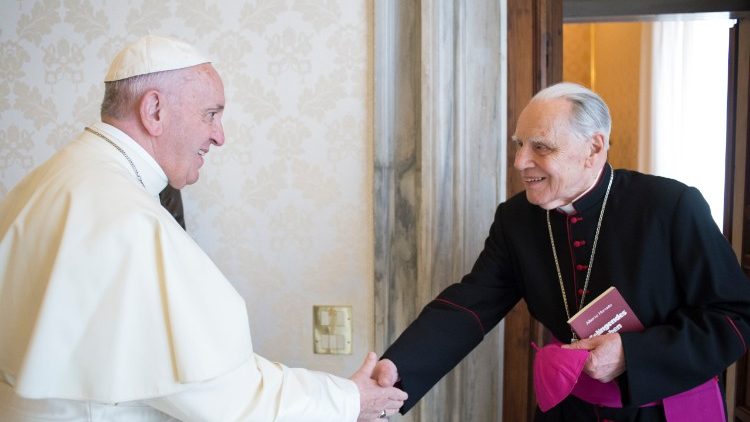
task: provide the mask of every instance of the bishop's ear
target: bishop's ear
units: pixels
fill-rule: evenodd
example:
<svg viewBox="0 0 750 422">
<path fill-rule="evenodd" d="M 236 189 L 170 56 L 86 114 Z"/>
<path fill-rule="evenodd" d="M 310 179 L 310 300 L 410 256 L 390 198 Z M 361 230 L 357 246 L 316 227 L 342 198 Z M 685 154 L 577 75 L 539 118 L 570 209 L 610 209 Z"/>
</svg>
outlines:
<svg viewBox="0 0 750 422">
<path fill-rule="evenodd" d="M 606 142 L 604 136 L 600 133 L 595 133 L 591 138 L 590 149 L 588 157 L 586 157 L 586 166 L 593 166 L 601 160 L 601 156 L 604 155 L 606 156 L 606 149 L 607 151 Z"/>
<path fill-rule="evenodd" d="M 142 124 L 147 132 L 152 136 L 161 136 L 163 129 L 163 124 L 164 112 L 163 108 L 164 104 L 164 95 L 160 92 L 156 90 L 148 90 L 141 98 L 138 104 L 138 110 Z"/>
<path fill-rule="evenodd" d="M 592 137 L 591 150 L 590 156 L 595 156 L 601 153 L 606 152 L 606 142 L 603 134 L 599 133 L 595 133 Z"/>
</svg>

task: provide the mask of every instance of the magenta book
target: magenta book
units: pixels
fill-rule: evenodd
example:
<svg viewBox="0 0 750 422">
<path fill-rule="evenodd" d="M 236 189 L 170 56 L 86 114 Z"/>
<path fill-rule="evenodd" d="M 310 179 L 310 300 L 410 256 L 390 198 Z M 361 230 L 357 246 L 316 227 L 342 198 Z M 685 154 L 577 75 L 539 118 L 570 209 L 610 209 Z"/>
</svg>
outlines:
<svg viewBox="0 0 750 422">
<path fill-rule="evenodd" d="M 642 331 L 644 327 L 617 289 L 613 286 L 606 290 L 574 315 L 567 321 L 579 339 L 590 338 L 602 334 L 633 331 Z"/>
</svg>

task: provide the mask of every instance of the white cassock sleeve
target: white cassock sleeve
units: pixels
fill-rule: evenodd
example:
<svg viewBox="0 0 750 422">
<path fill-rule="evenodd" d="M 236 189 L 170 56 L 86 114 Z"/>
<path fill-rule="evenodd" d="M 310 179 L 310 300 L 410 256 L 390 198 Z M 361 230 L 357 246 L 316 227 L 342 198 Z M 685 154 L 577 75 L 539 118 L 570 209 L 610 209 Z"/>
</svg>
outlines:
<svg viewBox="0 0 750 422">
<path fill-rule="evenodd" d="M 256 355 L 234 371 L 206 382 L 196 383 L 183 392 L 143 401 L 147 404 L 169 415 L 184 421 L 259 422 L 311 422 L 356 421 L 359 413 L 359 391 L 352 381 L 325 373 L 289 367 L 269 361 Z"/>
</svg>

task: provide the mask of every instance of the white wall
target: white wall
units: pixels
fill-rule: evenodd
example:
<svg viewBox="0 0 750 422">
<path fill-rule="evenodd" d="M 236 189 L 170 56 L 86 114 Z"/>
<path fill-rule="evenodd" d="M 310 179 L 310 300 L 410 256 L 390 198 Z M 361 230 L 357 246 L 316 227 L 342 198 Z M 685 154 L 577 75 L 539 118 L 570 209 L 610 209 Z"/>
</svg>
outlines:
<svg viewBox="0 0 750 422">
<path fill-rule="evenodd" d="M 226 85 L 227 107 L 224 120 L 227 142 L 223 148 L 212 149 L 198 183 L 184 190 L 188 229 L 246 299 L 256 352 L 289 365 L 326 370 L 348 377 L 373 345 L 373 314 L 372 131 L 372 0 L 262 0 L 118 1 L 56 0 L 18 1 L 4 0 L 0 5 L 0 197 L 4 196 L 20 178 L 78 134 L 86 124 L 96 120 L 103 90 L 102 79 L 111 58 L 126 43 L 148 33 L 170 35 L 189 41 L 214 59 Z M 354 353 L 349 356 L 314 355 L 312 351 L 312 306 L 316 304 L 345 304 L 354 306 Z"/>
</svg>

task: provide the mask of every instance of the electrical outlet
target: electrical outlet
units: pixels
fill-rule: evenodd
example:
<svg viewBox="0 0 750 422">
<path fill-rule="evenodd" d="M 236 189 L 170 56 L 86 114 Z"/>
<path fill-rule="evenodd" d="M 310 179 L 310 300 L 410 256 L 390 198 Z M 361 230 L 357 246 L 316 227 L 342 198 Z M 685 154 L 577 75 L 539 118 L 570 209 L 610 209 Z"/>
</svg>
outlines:
<svg viewBox="0 0 750 422">
<path fill-rule="evenodd" d="M 329 305 L 313 305 L 313 329 L 314 353 L 319 354 L 352 354 L 352 306 L 348 305 L 333 306 Z"/>
</svg>

